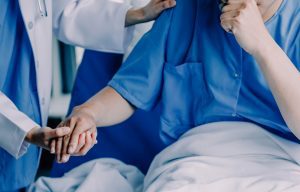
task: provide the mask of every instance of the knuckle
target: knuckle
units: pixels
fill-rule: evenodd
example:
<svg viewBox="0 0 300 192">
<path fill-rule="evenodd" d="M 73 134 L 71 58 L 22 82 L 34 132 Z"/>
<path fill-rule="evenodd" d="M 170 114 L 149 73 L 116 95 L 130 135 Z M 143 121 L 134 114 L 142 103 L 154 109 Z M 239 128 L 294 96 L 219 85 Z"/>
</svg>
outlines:
<svg viewBox="0 0 300 192">
<path fill-rule="evenodd" d="M 73 116 L 68 120 L 73 123 L 77 121 L 78 118 L 75 116 Z"/>
<path fill-rule="evenodd" d="M 241 15 L 237 17 L 236 17 L 234 21 L 236 21 L 232 23 L 238 25 L 240 24 L 242 20 Z"/>
</svg>

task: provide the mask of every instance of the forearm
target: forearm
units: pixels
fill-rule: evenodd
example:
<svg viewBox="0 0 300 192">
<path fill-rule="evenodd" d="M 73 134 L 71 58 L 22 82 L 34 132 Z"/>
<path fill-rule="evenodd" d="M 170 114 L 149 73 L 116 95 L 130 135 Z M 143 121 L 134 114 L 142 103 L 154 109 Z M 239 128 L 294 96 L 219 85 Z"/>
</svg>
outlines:
<svg viewBox="0 0 300 192">
<path fill-rule="evenodd" d="M 283 51 L 276 43 L 271 36 L 267 36 L 263 48 L 254 54 L 255 58 L 259 64 L 269 85 L 277 103 L 282 115 L 286 122 L 288 126 L 296 136 L 300 139 L 300 74 L 298 70 Z"/>
<path fill-rule="evenodd" d="M 125 23 L 125 27 L 127 27 L 141 23 L 145 22 L 145 16 L 143 10 L 143 9 L 132 9 L 128 10 L 128 11 L 126 15 Z"/>
<path fill-rule="evenodd" d="M 114 125 L 122 122 L 129 118 L 134 112 L 135 109 L 123 98 L 116 91 L 110 87 L 106 87 L 86 102 L 80 106 L 75 108 L 74 110 L 84 110 L 84 111 L 89 113 L 95 120 L 96 124 L 98 127 L 102 127 Z"/>
<path fill-rule="evenodd" d="M 173 7 L 176 5 L 176 1 L 174 0 L 152 0 L 145 6 L 140 8 L 133 10 L 135 9 L 128 10 L 126 15 L 125 24 L 126 27 L 137 24 L 142 23 L 143 23 L 154 20 L 165 10 Z"/>
</svg>

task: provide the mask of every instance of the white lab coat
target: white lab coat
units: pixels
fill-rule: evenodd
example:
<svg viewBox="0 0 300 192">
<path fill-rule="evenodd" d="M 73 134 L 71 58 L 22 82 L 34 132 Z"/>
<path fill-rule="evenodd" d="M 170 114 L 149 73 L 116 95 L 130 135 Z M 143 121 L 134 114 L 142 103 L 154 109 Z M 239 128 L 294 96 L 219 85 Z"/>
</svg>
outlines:
<svg viewBox="0 0 300 192">
<path fill-rule="evenodd" d="M 62 40 L 66 43 L 82 47 L 93 50 L 112 53 L 125 53 L 125 57 L 130 52 L 142 35 L 152 27 L 153 22 L 141 24 L 126 28 L 124 26 L 127 11 L 132 8 L 145 6 L 150 0 L 53 0 L 53 5 L 54 9 L 53 14 L 53 22 L 54 32 L 58 39 Z"/>
<path fill-rule="evenodd" d="M 48 14 L 48 17 L 42 17 L 39 11 L 38 0 L 19 0 L 21 10 L 33 51 L 37 76 L 37 84 L 42 122 L 42 126 L 47 125 L 48 112 L 50 100 L 52 69 L 52 56 L 51 52 L 52 46 L 52 26 L 59 39 L 70 44 L 79 45 L 83 47 L 100 51 L 105 51 L 119 53 L 124 53 L 131 43 L 135 33 L 134 28 L 124 28 L 126 12 L 134 6 L 144 5 L 148 0 L 45 0 Z M 29 145 L 24 139 L 28 131 L 34 127 L 39 126 L 27 116 L 24 113 L 20 112 L 10 99 L 0 92 L 0 147 L 4 149 L 13 156 L 17 158 L 23 155 L 26 151 Z M 53 27 L 52 24 L 52 15 L 53 17 Z"/>
</svg>

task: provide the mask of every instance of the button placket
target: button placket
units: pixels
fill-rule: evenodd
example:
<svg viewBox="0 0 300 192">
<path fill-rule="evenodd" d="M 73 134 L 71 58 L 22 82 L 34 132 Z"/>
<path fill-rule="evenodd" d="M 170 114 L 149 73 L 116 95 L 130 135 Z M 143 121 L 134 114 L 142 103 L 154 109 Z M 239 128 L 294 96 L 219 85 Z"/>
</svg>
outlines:
<svg viewBox="0 0 300 192">
<path fill-rule="evenodd" d="M 235 71 L 234 76 L 235 78 L 239 78 L 241 76 L 236 72 Z"/>
<path fill-rule="evenodd" d="M 239 61 L 237 58 L 238 63 L 239 62 L 237 66 L 236 65 L 236 70 L 233 71 L 233 76 L 238 85 L 237 84 L 236 91 L 236 98 L 235 96 L 236 102 L 234 108 L 233 106 L 233 111 L 231 115 L 232 117 L 236 117 L 238 116 L 237 111 L 238 104 L 239 100 L 240 92 L 242 81 L 242 75 L 243 59 L 243 51 L 242 48 L 239 56 L 240 57 Z"/>
</svg>

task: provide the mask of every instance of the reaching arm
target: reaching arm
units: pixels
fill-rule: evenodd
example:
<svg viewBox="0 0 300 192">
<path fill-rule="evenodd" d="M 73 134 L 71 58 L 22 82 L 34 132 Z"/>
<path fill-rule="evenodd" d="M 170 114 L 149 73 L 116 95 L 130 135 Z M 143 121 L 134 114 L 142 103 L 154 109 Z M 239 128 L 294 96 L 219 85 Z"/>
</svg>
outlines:
<svg viewBox="0 0 300 192">
<path fill-rule="evenodd" d="M 176 5 L 175 0 L 152 0 L 145 7 L 134 9 L 134 1 L 124 0 L 120 1 L 110 0 L 53 0 L 53 30 L 58 39 L 66 43 L 83 47 L 89 49 L 100 51 L 115 53 L 123 53 L 131 41 L 134 30 L 131 26 L 137 24 L 153 20 L 163 11 Z M 150 0 L 136 0 L 141 4 L 146 4 Z"/>
<path fill-rule="evenodd" d="M 122 122 L 129 118 L 133 114 L 135 109 L 111 87 L 106 87 L 86 102 L 83 104 L 74 108 L 71 114 L 60 126 L 70 126 L 71 130 L 75 129 L 70 136 L 71 137 L 66 137 L 57 139 L 57 141 L 53 140 L 51 144 L 51 152 L 54 153 L 56 152 L 56 156 L 57 162 L 61 163 L 69 161 L 70 155 L 67 154 L 80 155 L 85 155 L 93 146 L 96 142 L 97 132 L 96 127 L 104 127 L 114 125 Z"/>
<path fill-rule="evenodd" d="M 39 127 L 40 126 L 23 113 L 17 109 L 17 108 L 14 104 L 4 93 L 0 92 L 0 133 L 1 131 L 0 138 L 0 147 L 7 151 L 9 153 L 16 158 L 18 158 L 26 153 L 27 149 L 29 145 L 25 140 L 26 135 L 31 129 L 35 127 Z"/>
<path fill-rule="evenodd" d="M 148 110 L 152 109 L 157 103 L 160 97 L 160 92 L 162 84 L 162 77 L 165 59 L 166 44 L 172 16 L 172 10 L 164 12 L 164 13 L 156 22 L 150 32 L 145 35 L 137 45 L 134 50 L 109 84 L 109 86 L 104 89 L 86 103 L 80 106 L 75 108 L 69 118 L 63 124 L 70 127 L 73 132 L 69 137 L 65 137 L 63 142 L 61 142 L 58 145 L 52 144 L 53 149 L 58 155 L 59 162 L 67 162 L 69 158 L 70 154 L 75 155 L 83 155 L 90 149 L 91 145 L 83 150 L 78 150 L 78 140 L 81 134 L 89 130 L 96 134 L 96 127 L 109 126 L 125 120 L 133 114 L 135 108 L 130 105 L 131 104 L 137 108 Z M 60 147 L 55 149 L 55 145 Z M 63 143 L 63 147 L 60 146 Z"/>
<path fill-rule="evenodd" d="M 253 55 L 259 64 L 271 89 L 272 92 L 283 117 L 288 126 L 295 135 L 300 139 L 300 73 L 296 67 L 282 50 L 270 36 L 266 36 L 265 42 L 266 42 L 268 46 L 263 46 Z"/>
<path fill-rule="evenodd" d="M 2 148 L 16 158 L 18 158 L 25 154 L 30 143 L 46 149 L 49 149 L 50 140 L 55 138 L 62 137 L 70 133 L 70 128 L 62 127 L 55 130 L 47 127 L 46 128 L 42 128 L 32 120 L 25 114 L 18 110 L 12 101 L 1 92 L 0 93 L 0 147 Z"/>
<path fill-rule="evenodd" d="M 126 15 L 125 26 L 127 27 L 132 25 L 136 25 L 136 24 L 148 22 L 154 20 L 166 9 L 168 9 L 173 7 L 176 5 L 176 1 L 174 0 L 151 0 L 147 5 L 141 8 L 128 10 L 127 14 Z"/>
<path fill-rule="evenodd" d="M 134 107 L 129 104 L 126 100 L 111 87 L 106 87 L 90 99 L 85 103 L 80 106 L 74 108 L 72 113 L 70 117 L 74 119 L 80 118 L 80 113 L 85 113 L 91 116 L 94 121 L 96 127 L 104 127 L 114 125 L 122 122 L 129 118 L 134 112 Z M 77 138 L 73 139 L 76 141 Z"/>
</svg>

